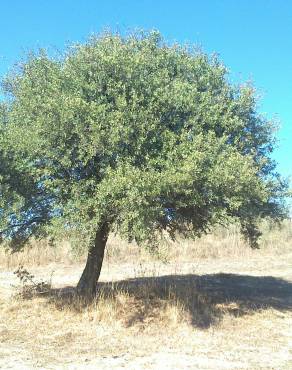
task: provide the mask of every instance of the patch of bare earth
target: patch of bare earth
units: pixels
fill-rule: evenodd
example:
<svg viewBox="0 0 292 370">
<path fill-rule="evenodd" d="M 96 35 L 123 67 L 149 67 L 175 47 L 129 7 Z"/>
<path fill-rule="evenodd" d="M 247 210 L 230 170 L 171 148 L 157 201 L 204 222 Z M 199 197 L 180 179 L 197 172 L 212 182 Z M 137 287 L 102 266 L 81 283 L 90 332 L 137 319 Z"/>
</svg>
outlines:
<svg viewBox="0 0 292 370">
<path fill-rule="evenodd" d="M 292 253 L 287 248 L 277 256 L 270 253 L 257 252 L 227 257 L 219 256 L 215 259 L 199 258 L 193 263 L 185 259 L 173 258 L 167 264 L 153 260 L 140 258 L 143 262 L 137 264 L 135 258 L 130 262 L 108 258 L 105 262 L 100 280 L 98 297 L 90 302 L 81 301 L 75 294 L 74 287 L 81 273 L 83 264 L 58 261 L 36 267 L 32 265 L 28 269 L 39 279 L 51 280 L 52 288 L 44 293 L 15 297 L 17 280 L 13 272 L 14 268 L 0 267 L 0 368 L 9 369 L 185 369 L 292 369 Z"/>
</svg>

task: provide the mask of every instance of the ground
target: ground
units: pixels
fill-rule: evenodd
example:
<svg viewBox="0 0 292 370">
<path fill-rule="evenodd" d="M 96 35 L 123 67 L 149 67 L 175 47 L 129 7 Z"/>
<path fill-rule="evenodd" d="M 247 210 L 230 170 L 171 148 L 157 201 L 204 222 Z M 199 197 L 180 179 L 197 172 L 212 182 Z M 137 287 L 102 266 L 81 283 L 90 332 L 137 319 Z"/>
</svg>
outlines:
<svg viewBox="0 0 292 370">
<path fill-rule="evenodd" d="M 220 255 L 215 258 L 198 258 L 195 262 L 174 257 L 167 263 L 141 258 L 141 263 L 134 258 L 131 262 L 106 258 L 100 281 L 98 297 L 92 302 L 85 302 L 75 297 L 74 288 L 84 264 L 65 261 L 50 262 L 39 266 L 31 265 L 27 269 L 35 275 L 35 281 L 43 279 L 51 282 L 53 287 L 41 294 L 16 294 L 23 291 L 18 286 L 17 277 L 13 273 L 15 267 L 1 265 L 0 270 L 0 368 L 7 369 L 219 369 L 292 369 L 292 251 L 289 245 L 278 255 L 265 252 L 248 252 L 232 256 Z"/>
</svg>

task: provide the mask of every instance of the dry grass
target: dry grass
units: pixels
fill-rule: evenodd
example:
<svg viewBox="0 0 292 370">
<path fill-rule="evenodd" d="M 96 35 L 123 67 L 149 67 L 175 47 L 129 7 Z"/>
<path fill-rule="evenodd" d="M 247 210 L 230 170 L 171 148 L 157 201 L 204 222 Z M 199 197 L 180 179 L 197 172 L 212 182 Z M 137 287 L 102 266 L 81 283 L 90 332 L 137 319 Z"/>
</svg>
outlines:
<svg viewBox="0 0 292 370">
<path fill-rule="evenodd" d="M 291 283 L 276 278 L 254 277 L 247 275 L 213 274 L 201 276 L 167 276 L 159 278 L 138 278 L 115 283 L 110 282 L 102 284 L 98 295 L 93 302 L 86 302 L 75 296 L 72 289 L 65 288 L 53 290 L 48 296 L 35 296 L 28 299 L 15 299 L 1 302 L 0 309 L 0 355 L 2 350 L 3 364 L 9 364 L 7 357 L 17 369 L 23 361 L 29 369 L 37 366 L 44 368 L 79 368 L 119 368 L 123 366 L 134 369 L 147 368 L 153 369 L 166 367 L 172 369 L 182 368 L 215 369 L 228 368 L 273 369 L 288 369 L 292 363 L 291 348 L 291 314 L 292 302 L 287 300 L 292 292 Z M 14 357 L 14 364 L 8 354 L 8 350 L 17 352 Z"/>
<path fill-rule="evenodd" d="M 212 234 L 208 234 L 196 240 L 192 240 L 179 238 L 175 243 L 170 240 L 165 240 L 160 246 L 155 255 L 152 255 L 146 250 L 140 248 L 134 243 L 130 244 L 116 236 L 111 235 L 108 242 L 105 259 L 106 263 L 130 263 L 138 261 L 143 264 L 143 263 L 157 260 L 167 262 L 187 262 L 205 259 L 232 258 L 248 258 L 261 255 L 278 255 L 284 253 L 291 247 L 292 231 L 292 220 L 287 220 L 282 225 L 271 227 L 267 222 L 262 225 L 263 234 L 261 238 L 261 248 L 255 251 L 251 249 L 242 238 L 238 226 L 232 226 L 228 229 L 220 228 L 216 229 Z M 73 253 L 69 241 L 65 240 L 58 245 L 52 247 L 47 240 L 39 241 L 32 241 L 29 247 L 20 252 L 12 254 L 7 250 L 0 248 L 0 266 L 10 269 L 20 265 L 31 266 L 45 266 L 52 263 L 65 263 L 68 265 L 85 261 L 85 254 L 78 255 Z"/>
<path fill-rule="evenodd" d="M 2 270 L 0 267 L 0 367 L 7 368 L 110 369 L 114 368 L 141 369 L 226 369 L 292 369 L 292 264 L 291 224 L 287 223 L 282 229 L 266 230 L 261 251 L 250 251 L 240 238 L 236 229 L 216 233 L 194 242 L 182 240 L 177 244 L 162 245 L 160 253 L 168 263 L 160 262 L 135 246 L 127 244 L 111 237 L 97 297 L 91 302 L 76 297 L 74 287 L 83 266 L 70 253 L 68 243 L 63 250 L 57 248 L 52 252 L 47 244 L 37 245 L 17 256 L 2 255 Z M 9 286 L 16 283 L 16 278 L 11 271 L 20 261 L 39 278 L 50 279 L 51 271 L 56 270 L 52 281 L 53 287 L 45 294 L 34 294 L 23 297 L 15 296 L 16 290 Z M 10 298 L 7 292 L 15 294 Z"/>
<path fill-rule="evenodd" d="M 70 264 L 74 262 L 76 258 L 72 253 L 71 248 L 69 242 L 64 240 L 61 244 L 56 247 L 51 245 L 47 240 L 37 241 L 32 241 L 26 248 L 19 252 L 11 253 L 9 249 L 0 248 L 0 267 L 4 267 L 7 269 L 11 269 L 16 267 L 20 265 L 31 266 L 43 266 L 47 265 L 51 263 L 63 263 Z"/>
</svg>

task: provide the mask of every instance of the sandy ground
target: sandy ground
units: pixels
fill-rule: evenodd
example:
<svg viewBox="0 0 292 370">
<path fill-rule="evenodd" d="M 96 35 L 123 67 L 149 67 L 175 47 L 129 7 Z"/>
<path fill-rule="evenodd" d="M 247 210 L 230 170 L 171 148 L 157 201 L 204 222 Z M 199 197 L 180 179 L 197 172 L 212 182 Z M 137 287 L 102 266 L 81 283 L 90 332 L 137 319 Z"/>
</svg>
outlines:
<svg viewBox="0 0 292 370">
<path fill-rule="evenodd" d="M 0 369 L 7 369 L 188 369 L 292 369 L 292 252 L 278 257 L 258 257 L 247 260 L 202 260 L 196 263 L 166 264 L 155 262 L 141 265 L 127 264 L 114 265 L 105 263 L 100 281 L 104 283 L 115 281 L 130 284 L 134 282 L 142 285 L 154 279 L 159 283 L 175 282 L 177 286 L 191 282 L 195 284 L 202 294 L 210 298 L 218 311 L 218 317 L 209 317 L 204 312 L 204 326 L 194 316 L 192 324 L 183 323 L 165 327 L 161 326 L 154 327 L 149 317 L 143 317 L 143 326 L 117 327 L 109 327 L 100 322 L 92 322 L 83 318 L 79 326 L 73 313 L 62 312 L 62 318 L 51 315 L 51 310 L 46 300 L 23 302 L 16 301 L 12 296 L 17 280 L 13 272 L 0 268 Z M 54 289 L 75 285 L 82 270 L 82 265 L 53 264 L 43 267 L 30 269 L 38 278 L 51 279 Z M 46 332 L 46 320 L 48 320 L 48 328 Z M 223 305 L 225 310 L 219 311 Z M 64 326 L 64 320 L 69 322 Z M 59 339 L 64 337 L 64 343 Z"/>
</svg>

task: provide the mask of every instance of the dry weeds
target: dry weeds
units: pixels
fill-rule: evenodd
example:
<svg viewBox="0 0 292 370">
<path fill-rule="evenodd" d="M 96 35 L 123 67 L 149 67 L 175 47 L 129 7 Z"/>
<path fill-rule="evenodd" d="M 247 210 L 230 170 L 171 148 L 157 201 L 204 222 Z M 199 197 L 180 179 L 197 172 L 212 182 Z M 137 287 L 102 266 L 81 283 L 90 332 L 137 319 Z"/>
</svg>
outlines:
<svg viewBox="0 0 292 370">
<path fill-rule="evenodd" d="M 0 368 L 91 369 L 109 369 L 116 368 L 141 369 L 292 369 L 292 264 L 291 225 L 287 224 L 280 230 L 266 230 L 261 251 L 250 251 L 240 238 L 236 229 L 207 236 L 200 241 L 191 242 L 183 240 L 178 243 L 161 246 L 160 253 L 168 263 L 161 262 L 133 245 L 128 246 L 115 238 L 111 237 L 97 297 L 91 302 L 82 300 L 75 295 L 74 286 L 83 267 L 71 254 L 68 247 L 52 250 L 46 243 L 37 245 L 17 256 L 2 255 L 0 271 Z M 44 294 L 28 294 L 21 298 L 14 295 L 18 290 L 10 286 L 18 283 L 13 271 L 20 261 L 40 280 L 51 280 L 52 289 Z"/>
</svg>

